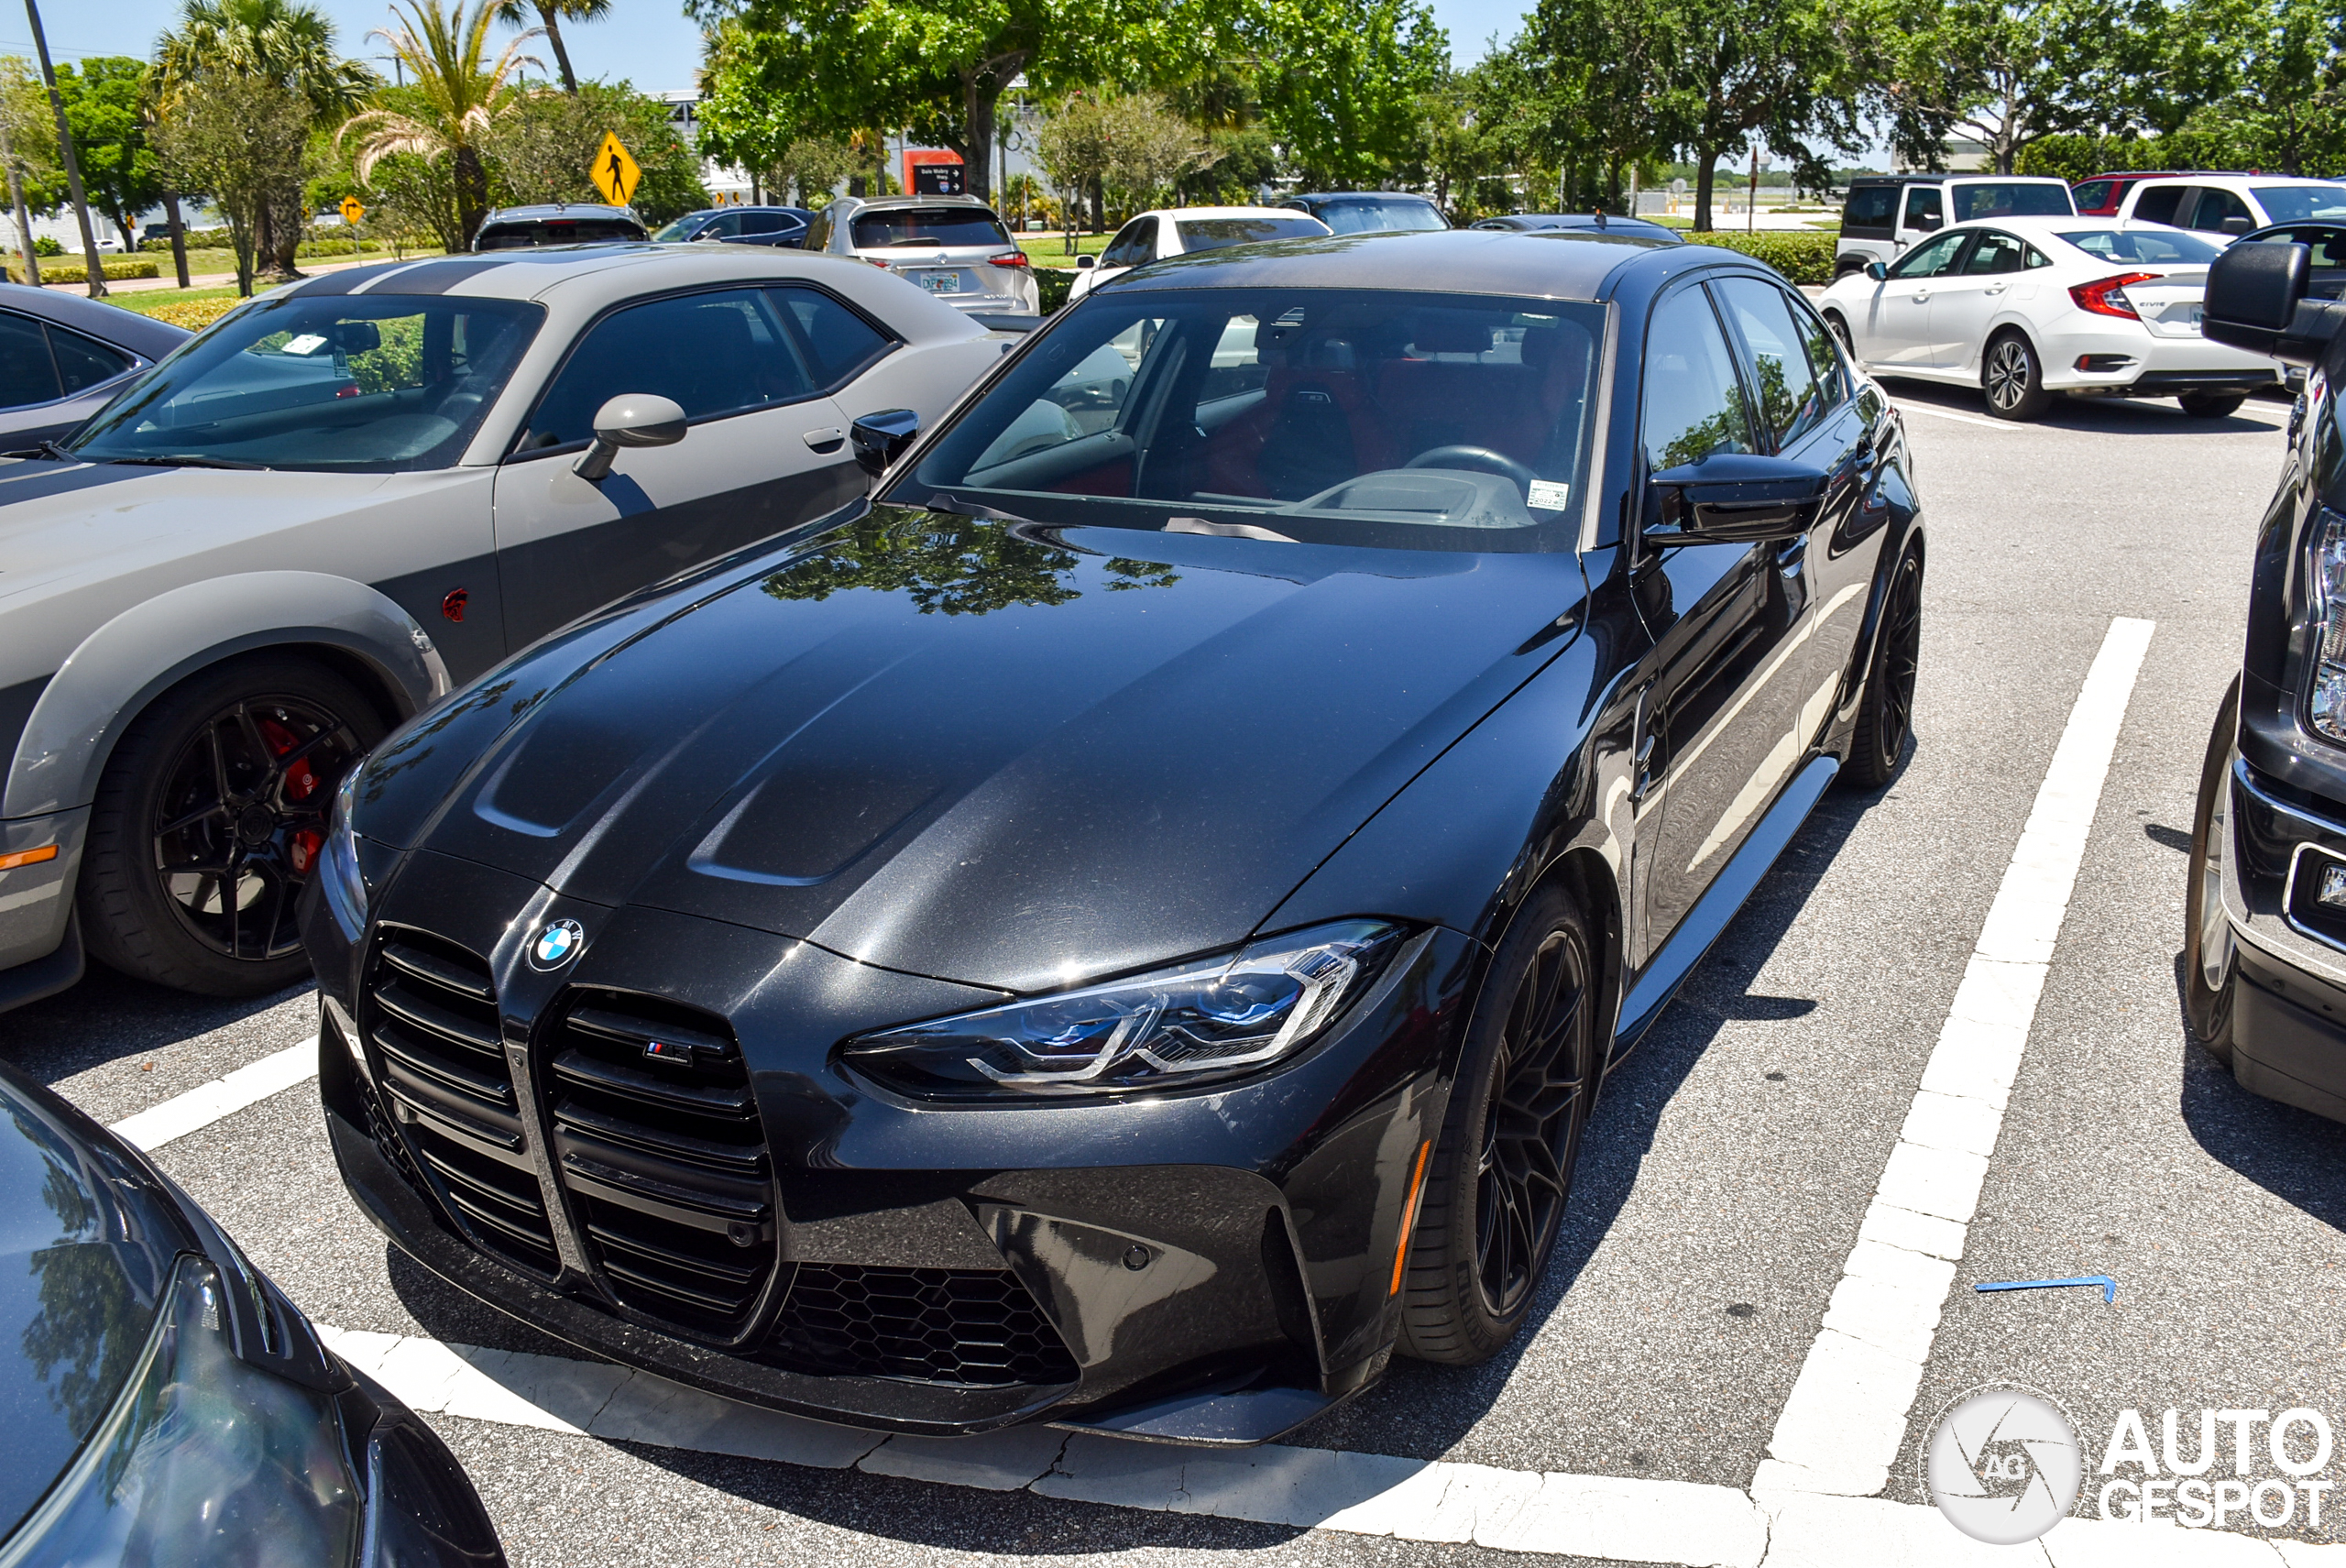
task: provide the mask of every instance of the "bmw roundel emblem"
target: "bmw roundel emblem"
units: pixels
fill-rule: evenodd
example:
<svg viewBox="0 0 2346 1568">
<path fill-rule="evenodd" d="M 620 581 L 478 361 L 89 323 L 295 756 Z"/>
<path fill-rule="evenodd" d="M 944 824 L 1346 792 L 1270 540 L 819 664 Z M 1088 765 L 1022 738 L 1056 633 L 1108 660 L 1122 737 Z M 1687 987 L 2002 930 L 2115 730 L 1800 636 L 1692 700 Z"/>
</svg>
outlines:
<svg viewBox="0 0 2346 1568">
<path fill-rule="evenodd" d="M 586 937 L 582 927 L 576 920 L 563 919 L 547 924 L 533 939 L 529 949 L 528 960 L 532 968 L 541 970 L 555 970 L 571 961 L 585 946 Z"/>
</svg>

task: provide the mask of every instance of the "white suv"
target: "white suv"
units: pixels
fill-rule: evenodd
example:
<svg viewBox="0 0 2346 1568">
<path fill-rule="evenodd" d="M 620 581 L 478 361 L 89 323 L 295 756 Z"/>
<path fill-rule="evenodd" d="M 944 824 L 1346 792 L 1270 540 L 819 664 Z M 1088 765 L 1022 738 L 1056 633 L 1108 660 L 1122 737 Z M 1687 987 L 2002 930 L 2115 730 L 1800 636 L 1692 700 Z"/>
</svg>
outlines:
<svg viewBox="0 0 2346 1568">
<path fill-rule="evenodd" d="M 1870 262 L 1891 263 L 1915 242 L 1951 224 L 1990 218 L 2075 215 L 2076 208 L 2067 185 L 2057 178 L 1913 173 L 1852 179 L 1847 193 L 1835 269 L 1836 279 L 1863 269 Z"/>
<path fill-rule="evenodd" d="M 2317 221 L 2346 222 L 2346 183 L 2317 179 L 2245 175 L 2194 174 L 2143 180 L 2128 191 L 2119 215 L 2122 219 L 2159 223 L 2205 233 L 2221 245 L 2231 238 L 2275 224 Z"/>
</svg>

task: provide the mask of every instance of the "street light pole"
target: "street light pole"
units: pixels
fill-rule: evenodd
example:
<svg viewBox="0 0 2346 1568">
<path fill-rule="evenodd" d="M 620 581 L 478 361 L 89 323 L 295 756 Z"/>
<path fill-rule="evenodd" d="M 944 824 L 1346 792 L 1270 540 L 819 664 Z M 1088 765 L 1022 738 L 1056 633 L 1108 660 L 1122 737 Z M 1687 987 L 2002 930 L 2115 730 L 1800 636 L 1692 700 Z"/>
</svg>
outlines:
<svg viewBox="0 0 2346 1568">
<path fill-rule="evenodd" d="M 55 120 L 61 159 L 68 177 L 69 192 L 75 209 L 86 260 L 88 293 L 92 299 L 106 297 L 108 291 L 88 212 L 78 160 L 35 0 L 25 1 L 41 71 Z"/>
</svg>

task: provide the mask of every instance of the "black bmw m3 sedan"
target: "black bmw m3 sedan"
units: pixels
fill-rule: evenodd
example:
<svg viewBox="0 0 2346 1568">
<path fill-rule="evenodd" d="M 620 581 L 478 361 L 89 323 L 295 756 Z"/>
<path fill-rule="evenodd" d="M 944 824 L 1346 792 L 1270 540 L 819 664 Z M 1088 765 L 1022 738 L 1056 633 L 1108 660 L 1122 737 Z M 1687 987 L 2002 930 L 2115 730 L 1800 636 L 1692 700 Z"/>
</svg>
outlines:
<svg viewBox="0 0 2346 1568">
<path fill-rule="evenodd" d="M 1459 1365 L 1489 1357 L 1528 1320 L 1599 1088 L 1836 777 L 1879 786 L 1907 748 L 1924 546 L 1899 416 L 1778 275 L 1726 250 L 1573 232 L 1318 237 L 1176 258 L 1113 281 L 1030 337 L 936 430 L 879 414 L 851 433 L 878 479 L 870 502 L 592 615 L 527 651 L 399 731 L 347 778 L 304 924 L 324 998 L 323 1099 L 348 1187 L 399 1247 L 489 1303 L 594 1352 L 770 1408 L 904 1431 L 950 1435 L 1033 1420 L 1200 1443 L 1266 1441 L 1374 1382 L 1398 1353 Z"/>
</svg>

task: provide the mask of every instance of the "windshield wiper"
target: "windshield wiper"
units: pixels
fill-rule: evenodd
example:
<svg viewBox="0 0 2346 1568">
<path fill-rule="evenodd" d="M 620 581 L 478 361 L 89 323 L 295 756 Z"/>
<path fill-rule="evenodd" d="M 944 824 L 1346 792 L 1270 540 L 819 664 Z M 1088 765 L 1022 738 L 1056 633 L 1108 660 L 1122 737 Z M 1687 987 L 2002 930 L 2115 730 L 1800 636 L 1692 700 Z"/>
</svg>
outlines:
<svg viewBox="0 0 2346 1568">
<path fill-rule="evenodd" d="M 185 466 L 248 471 L 269 471 L 268 465 L 196 455 L 158 455 L 90 457 L 82 456 L 78 460 L 117 465 L 163 466 Z"/>
<path fill-rule="evenodd" d="M 53 440 L 45 439 L 29 447 L 0 453 L 1 457 L 22 458 L 75 462 L 87 461 Z"/>
</svg>

